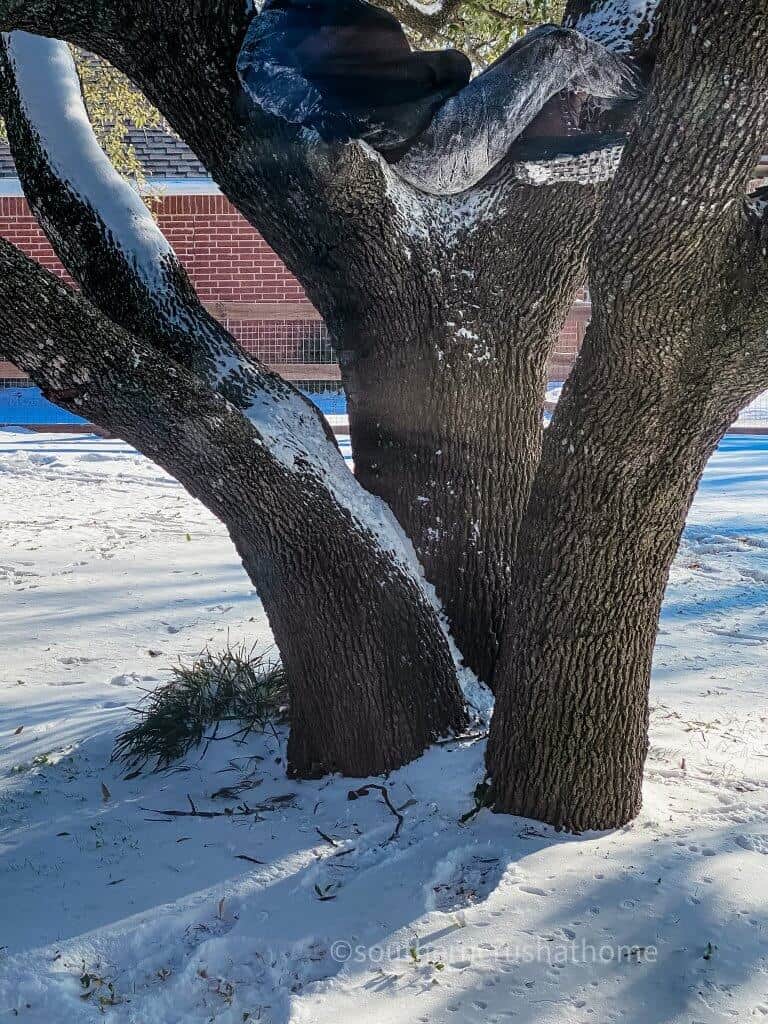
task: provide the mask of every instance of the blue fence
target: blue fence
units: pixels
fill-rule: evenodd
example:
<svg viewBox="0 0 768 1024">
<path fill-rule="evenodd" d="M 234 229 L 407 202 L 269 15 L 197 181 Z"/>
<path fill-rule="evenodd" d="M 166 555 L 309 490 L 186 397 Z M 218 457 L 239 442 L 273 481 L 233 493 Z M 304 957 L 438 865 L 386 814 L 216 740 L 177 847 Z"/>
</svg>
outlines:
<svg viewBox="0 0 768 1024">
<path fill-rule="evenodd" d="M 0 387 L 0 426 L 58 425 L 85 425 L 87 421 L 55 405 L 44 398 L 39 388 L 33 387 Z M 346 413 L 346 400 L 343 391 L 334 388 L 326 390 L 305 390 L 304 393 L 327 415 Z"/>
<path fill-rule="evenodd" d="M 44 398 L 39 388 L 33 387 L 0 387 L 0 425 L 84 425 L 87 421 L 55 405 Z"/>
<path fill-rule="evenodd" d="M 347 411 L 346 397 L 343 391 L 337 388 L 322 390 L 306 389 L 302 388 L 303 393 L 322 411 L 324 415 L 346 415 Z"/>
</svg>

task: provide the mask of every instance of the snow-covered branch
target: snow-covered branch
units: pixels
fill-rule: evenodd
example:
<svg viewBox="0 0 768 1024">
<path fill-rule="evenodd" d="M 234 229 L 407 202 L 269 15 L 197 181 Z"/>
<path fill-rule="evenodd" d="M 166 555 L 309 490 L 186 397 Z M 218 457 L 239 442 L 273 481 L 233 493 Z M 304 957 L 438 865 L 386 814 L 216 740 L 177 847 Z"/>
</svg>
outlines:
<svg viewBox="0 0 768 1024">
<path fill-rule="evenodd" d="M 607 133 L 601 136 L 577 137 L 563 141 L 558 145 L 557 141 L 548 141 L 544 146 L 538 141 L 516 147 L 509 167 L 505 171 L 511 178 L 532 186 L 549 186 L 565 184 L 598 185 L 611 181 L 617 172 L 626 143 L 626 136 L 622 134 Z"/>
<path fill-rule="evenodd" d="M 150 339 L 155 348 L 187 366 L 249 418 L 258 433 L 259 443 L 292 472 L 314 474 L 333 495 L 335 500 L 399 560 L 420 575 L 407 540 L 384 504 L 364 491 L 349 472 L 320 412 L 288 383 L 242 352 L 233 337 L 203 309 L 180 263 L 134 189 L 116 173 L 95 139 L 82 100 L 76 70 L 66 43 L 15 32 L 4 40 L 7 51 L 9 134 L 16 163 L 28 200 L 57 252 L 89 298 L 111 320 L 135 334 Z"/>
<path fill-rule="evenodd" d="M 4 354 L 31 375 L 52 399 L 120 435 L 166 469 L 225 524 L 264 603 L 290 681 L 293 718 L 289 758 L 302 774 L 329 768 L 351 774 L 377 774 L 395 766 L 404 755 L 393 739 L 405 731 L 406 759 L 417 756 L 428 743 L 465 722 L 455 660 L 435 602 L 392 515 L 364 494 L 341 462 L 344 478 L 318 452 L 287 442 L 282 448 L 189 369 L 174 363 L 145 338 L 135 336 L 115 324 L 4 240 L 0 240 L 0 327 Z M 432 687 L 436 697 L 420 720 L 414 722 L 413 691 Z M 340 626 L 350 614 L 361 626 L 351 640 Z M 342 746 L 349 728 L 360 742 L 353 750 Z M 368 696 L 360 699 L 362 675 Z M 382 739 L 381 710 L 387 725 Z"/>
<path fill-rule="evenodd" d="M 399 18 L 402 23 L 428 39 L 440 32 L 447 24 L 463 3 L 464 0 L 407 0 L 380 0 L 380 6 L 389 10 Z"/>
<path fill-rule="evenodd" d="M 509 155 L 516 164 L 515 143 L 555 95 L 565 90 L 609 101 L 634 99 L 638 89 L 626 64 L 601 45 L 573 30 L 544 26 L 531 32 L 502 58 L 440 106 L 430 124 L 396 164 L 397 173 L 420 189 L 439 195 L 460 193 L 477 184 Z M 604 180 L 607 163 L 603 162 L 600 175 L 593 177 L 594 160 L 581 161 L 578 176 L 570 166 L 566 171 L 558 159 L 573 139 L 561 138 L 562 150 L 555 149 L 555 163 L 547 180 L 583 180 L 589 183 Z M 537 162 L 546 165 L 548 154 L 542 151 Z M 535 171 L 529 176 L 520 168 L 526 180 L 536 181 Z M 550 146 L 557 146 L 558 139 L 549 139 Z M 591 142 L 599 150 L 599 138 Z"/>
<path fill-rule="evenodd" d="M 312 433 L 327 436 L 318 411 L 286 383 L 242 351 L 232 336 L 204 309 L 178 259 L 136 191 L 113 168 L 94 135 L 81 94 L 77 71 L 66 43 L 18 32 L 5 37 L 6 98 L 8 131 L 16 164 L 28 201 L 65 267 L 81 286 L 87 297 L 114 321 L 132 331 L 152 338 L 157 347 L 191 368 L 238 407 L 257 417 L 263 395 L 272 403 L 286 402 L 298 415 L 297 429 L 318 425 Z"/>
<path fill-rule="evenodd" d="M 578 30 L 609 49 L 619 53 L 634 53 L 649 43 L 654 31 L 659 0 L 572 0 L 566 13 L 565 24 Z"/>
</svg>

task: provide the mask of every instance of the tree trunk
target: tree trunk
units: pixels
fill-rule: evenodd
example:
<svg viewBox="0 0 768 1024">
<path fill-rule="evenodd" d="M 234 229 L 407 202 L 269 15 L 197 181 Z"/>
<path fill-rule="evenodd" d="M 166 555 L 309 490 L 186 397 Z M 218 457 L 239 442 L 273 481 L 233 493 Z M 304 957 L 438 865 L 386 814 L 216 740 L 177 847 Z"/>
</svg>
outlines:
<svg viewBox="0 0 768 1024">
<path fill-rule="evenodd" d="M 487 756 L 497 809 L 534 817 L 574 830 L 622 826 L 639 811 L 646 750 L 651 659 L 664 589 L 686 516 L 705 463 L 740 407 L 766 383 L 765 332 L 767 324 L 764 254 L 757 271 L 744 262 L 759 249 L 742 199 L 768 128 L 763 94 L 768 84 L 764 56 L 768 20 L 762 0 L 739 4 L 670 0 L 664 10 L 654 86 L 601 218 L 590 268 L 594 316 L 583 349 L 545 439 L 542 458 L 521 532 L 513 602 L 499 665 L 499 689 Z"/>
<path fill-rule="evenodd" d="M 418 193 L 372 154 L 352 145 L 331 151 L 310 145 L 287 125 L 246 104 L 235 73 L 235 59 L 247 18 L 234 7 L 217 9 L 215 32 L 201 33 L 156 2 L 146 12 L 146 23 L 138 40 L 111 0 L 100 22 L 88 21 L 84 0 L 67 9 L 49 9 L 48 0 L 37 0 L 14 15 L 31 30 L 52 22 L 57 32 L 104 55 L 136 81 L 197 153 L 225 193 L 284 259 L 325 319 L 342 352 L 342 370 L 350 401 L 350 424 L 358 478 L 365 487 L 389 503 L 415 547 L 446 609 L 447 618 L 468 665 L 490 684 L 509 598 L 510 574 L 518 528 L 538 460 L 546 361 L 576 290 L 583 280 L 587 248 L 604 187 L 574 184 L 534 188 L 503 177 L 464 196 L 442 199 Z"/>
<path fill-rule="evenodd" d="M 542 820 L 573 831 L 610 828 L 631 820 L 640 810 L 643 767 L 647 751 L 649 682 L 659 614 L 670 567 L 697 483 L 719 435 L 701 436 L 693 407 L 684 410 L 646 380 L 634 390 L 618 379 L 602 382 L 585 360 L 546 434 L 542 461 L 521 533 L 503 659 L 503 687 L 498 699 L 487 755 L 497 809 Z"/>
<path fill-rule="evenodd" d="M 450 202 L 423 201 L 430 226 L 428 237 L 411 241 L 407 259 L 377 259 L 377 289 L 385 298 L 368 305 L 362 317 L 357 302 L 352 316 L 327 298 L 340 347 L 356 475 L 366 489 L 385 500 L 412 541 L 428 578 L 435 586 L 464 659 L 479 677 L 490 684 L 509 602 L 517 535 L 539 459 L 547 362 L 585 269 L 587 246 L 603 189 L 582 187 L 534 188 L 520 185 L 506 191 L 503 217 L 462 230 L 460 216 Z M 526 267 L 519 266 L 522 251 L 531 253 Z M 491 194 L 486 200 L 494 207 L 498 200 Z"/>
<path fill-rule="evenodd" d="M 456 678 L 456 668 L 436 611 L 423 590 L 419 566 L 409 563 L 408 545 L 385 510 L 356 509 L 353 480 L 345 468 L 317 454 L 316 448 L 326 443 L 323 433 L 302 457 L 302 435 L 284 437 L 275 450 L 268 436 L 191 372 L 143 339 L 116 326 L 5 242 L 0 242 L 0 324 L 3 330 L 3 351 L 40 384 L 48 397 L 123 437 L 168 471 L 225 524 L 264 603 L 288 676 L 292 708 L 291 771 L 305 776 L 331 771 L 363 776 L 392 770 L 418 755 L 436 739 L 464 726 L 467 718 Z"/>
<path fill-rule="evenodd" d="M 214 4 L 214 33 L 193 2 L 181 18 L 168 0 L 136 1 L 143 17 L 110 0 L 95 20 L 91 0 L 0 2 L 2 23 L 53 32 L 99 51 L 139 83 L 208 167 L 216 180 L 297 275 L 341 345 L 360 477 L 394 506 L 421 553 L 476 666 L 488 673 L 508 600 L 511 606 L 496 674 L 498 697 L 488 756 L 497 809 L 539 816 L 559 827 L 580 829 L 624 824 L 638 809 L 646 738 L 650 657 L 665 581 L 695 486 L 708 456 L 732 415 L 768 378 L 764 349 L 768 310 L 761 299 L 752 320 L 744 313 L 765 287 L 765 273 L 736 275 L 730 247 L 759 259 L 760 248 L 743 243 L 741 197 L 768 129 L 765 0 L 665 0 L 652 88 L 603 212 L 589 273 L 597 318 L 545 444 L 533 484 L 546 353 L 581 276 L 593 191 L 572 186 L 530 192 L 501 179 L 454 200 L 428 199 L 404 185 L 376 155 L 359 146 L 323 147 L 246 103 L 233 68 L 247 18 L 244 5 Z M 279 578 L 302 562 L 301 618 L 339 641 L 300 542 L 289 560 L 250 533 L 256 508 L 227 520 L 247 563 Z M 570 9 L 619 50 L 649 41 L 645 16 L 656 6 L 621 0 L 575 0 Z M 378 658 L 390 658 L 387 642 L 398 629 L 398 608 L 387 605 L 372 622 Z M 226 502 L 208 493 L 205 463 L 177 469 L 193 491 L 196 480 L 223 519 L 237 490 L 226 488 Z M 291 744 L 298 770 L 311 772 L 316 758 L 307 727 Z M 355 764 L 326 707 L 321 727 L 329 733 L 328 766 L 340 755 Z M 297 618 L 279 587 L 274 617 L 289 646 Z M 404 695 L 397 687 L 380 699 L 401 734 Z M 374 657 L 345 659 L 346 685 Z M 369 737 L 383 716 L 354 706 Z M 331 663 L 320 665 L 321 693 L 335 693 Z M 329 594 L 340 586 L 332 566 L 323 566 Z M 408 636 L 401 661 L 410 671 L 412 644 Z M 341 550 L 334 530 L 323 558 Z M 358 532 L 351 555 L 367 558 Z M 352 569 L 353 593 L 369 592 Z M 315 532 L 325 522 L 318 510 L 309 517 Z M 172 454 L 158 449 L 157 460 L 177 464 Z M 384 689 L 374 671 L 372 701 Z M 302 520 L 286 518 L 301 535 Z"/>
<path fill-rule="evenodd" d="M 36 380 L 94 418 L 166 466 L 226 524 L 264 603 L 287 673 L 292 701 L 291 770 L 302 775 L 335 770 L 364 775 L 394 768 L 418 755 L 430 741 L 462 725 L 465 719 L 453 659 L 437 613 L 426 593 L 409 545 L 389 511 L 354 482 L 319 411 L 286 383 L 240 351 L 232 336 L 203 310 L 181 265 L 132 188 L 117 175 L 93 136 L 82 101 L 76 72 L 67 44 L 18 33 L 10 37 L 0 55 L 0 74 L 10 143 L 26 196 L 64 265 L 82 286 L 86 296 L 137 343 L 122 384 L 81 344 L 72 352 L 72 333 L 77 331 L 78 300 L 63 293 L 58 303 L 69 317 L 71 337 L 62 336 L 54 356 L 38 341 L 31 357 L 24 343 L 34 332 L 18 290 L 24 281 L 42 303 L 51 281 L 7 247 L 9 354 L 22 347 L 21 366 L 34 365 Z M 138 347 L 149 347 L 159 378 L 139 400 L 128 386 L 132 366 L 139 371 Z M 195 398 L 184 394 L 178 374 L 185 367 Z M 68 140 L 64 151 L 58 142 L 63 132 Z M 222 449 L 209 449 L 215 435 Z M 218 414 L 222 426 L 205 420 Z M 72 356 L 86 367 L 71 367 Z"/>
<path fill-rule="evenodd" d="M 231 476 L 217 514 L 226 522 L 246 568 L 263 601 L 289 681 L 291 704 L 291 729 L 288 749 L 289 773 L 312 778 L 335 770 L 356 777 L 389 772 L 418 756 L 435 740 L 460 730 L 467 724 L 465 708 L 456 683 L 456 670 L 444 636 L 435 629 L 435 612 L 415 580 L 354 525 L 341 526 L 337 516 L 330 517 L 322 495 L 305 479 L 278 509 L 253 509 L 252 485 L 238 494 Z M 253 530 L 256 516 L 268 517 L 269 535 L 266 544 L 262 531 Z"/>
</svg>

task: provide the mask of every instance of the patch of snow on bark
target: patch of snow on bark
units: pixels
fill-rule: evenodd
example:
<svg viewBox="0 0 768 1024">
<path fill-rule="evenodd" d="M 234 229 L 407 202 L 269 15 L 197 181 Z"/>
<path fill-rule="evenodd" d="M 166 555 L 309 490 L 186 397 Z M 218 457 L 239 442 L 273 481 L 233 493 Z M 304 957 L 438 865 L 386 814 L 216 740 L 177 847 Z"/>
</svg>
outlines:
<svg viewBox="0 0 768 1024">
<path fill-rule="evenodd" d="M 477 189 L 451 196 L 439 197 L 422 192 L 403 179 L 394 167 L 389 165 L 381 155 L 366 143 L 356 142 L 363 150 L 367 158 L 376 162 L 382 174 L 385 194 L 394 208 L 399 228 L 409 240 L 426 242 L 433 241 L 443 245 L 448 244 L 461 233 L 474 228 L 488 218 L 502 216 L 503 212 L 498 203 L 496 193 L 490 188 Z M 411 247 L 407 243 L 403 246 L 412 257 Z"/>
<path fill-rule="evenodd" d="M 407 0 L 409 6 L 423 14 L 429 16 L 437 15 L 443 8 L 442 0 L 432 0 L 432 2 L 423 3 L 418 0 Z"/>
<path fill-rule="evenodd" d="M 651 37 L 656 12 L 659 0 L 603 0 L 599 3 L 593 3 L 591 11 L 569 21 L 569 25 L 576 28 L 585 35 L 616 52 L 630 52 L 633 41 L 638 32 L 642 33 L 641 38 L 647 41 Z"/>
<path fill-rule="evenodd" d="M 607 148 L 602 148 L 576 155 L 566 153 L 548 158 L 518 161 L 514 163 L 514 174 L 517 179 L 531 186 L 542 186 L 565 183 L 588 185 L 603 183 L 611 180 L 615 175 L 622 156 L 624 147 L 623 143 L 617 143 Z"/>
<path fill-rule="evenodd" d="M 749 196 L 746 201 L 748 211 L 759 218 L 764 220 L 768 206 L 768 196 L 763 195 Z"/>
<path fill-rule="evenodd" d="M 524 131 L 551 98 L 566 88 L 606 99 L 630 99 L 636 94 L 637 85 L 623 58 L 610 52 L 597 41 L 550 26 L 541 26 L 525 36 L 526 45 L 512 50 L 439 107 L 426 129 L 412 143 L 396 165 L 397 173 L 421 191 L 438 196 L 455 195 L 466 191 L 485 179 L 505 158 Z"/>
<path fill-rule="evenodd" d="M 98 144 L 88 118 L 74 61 L 66 43 L 17 31 L 4 36 L 8 53 L 15 74 L 22 109 L 38 137 L 41 148 L 51 169 L 77 195 L 96 211 L 103 222 L 115 246 L 119 247 L 144 284 L 153 292 L 163 287 L 163 267 L 172 251 L 137 192 L 124 182 Z"/>
</svg>

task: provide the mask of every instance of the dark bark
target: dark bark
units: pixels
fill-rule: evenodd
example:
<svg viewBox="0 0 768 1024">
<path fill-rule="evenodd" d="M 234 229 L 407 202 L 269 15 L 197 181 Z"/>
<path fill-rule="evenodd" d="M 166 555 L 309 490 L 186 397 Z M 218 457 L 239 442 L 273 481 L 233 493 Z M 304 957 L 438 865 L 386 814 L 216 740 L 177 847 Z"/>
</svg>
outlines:
<svg viewBox="0 0 768 1024">
<path fill-rule="evenodd" d="M 459 211 L 445 203 L 436 208 L 427 240 L 411 239 L 408 256 L 393 248 L 383 266 L 371 259 L 386 281 L 397 280 L 397 290 L 349 316 L 335 328 L 343 346 L 341 364 L 347 393 L 356 474 L 366 488 L 386 500 L 412 540 L 429 579 L 434 582 L 465 660 L 481 678 L 490 681 L 509 601 L 516 536 L 539 459 L 547 360 L 577 286 L 583 281 L 587 239 L 598 210 L 601 190 L 573 186 L 556 190 L 518 186 L 508 193 L 503 216 L 464 229 Z M 521 266 L 521 253 L 530 254 L 525 266 Z M 372 281 L 367 294 L 378 292 Z"/>
<path fill-rule="evenodd" d="M 311 145 L 286 124 L 247 104 L 234 70 L 246 24 L 215 6 L 210 17 L 196 6 L 134 0 L 135 24 L 126 25 L 122 6 L 107 4 L 101 19 L 88 18 L 89 0 L 75 0 L 66 11 L 49 0 L 31 0 L 12 23 L 62 36 L 101 53 L 136 81 L 203 161 L 222 188 L 297 275 L 338 341 L 350 397 L 352 439 L 361 482 L 391 504 L 426 564 L 469 665 L 490 682 L 508 599 L 515 540 L 538 456 L 545 361 L 576 287 L 581 283 L 590 233 L 603 189 L 574 185 L 527 189 L 506 177 L 455 200 L 427 197 L 399 180 L 393 171 L 355 146 L 333 148 Z M 457 332 L 477 333 L 479 342 Z"/>
<path fill-rule="evenodd" d="M 768 39 L 768 16 L 762 3 L 689 5 L 675 0 L 665 8 L 654 91 L 601 218 L 590 269 L 594 317 L 581 355 L 549 431 L 521 533 L 512 606 L 499 667 L 499 690 L 488 753 L 497 809 L 535 817 L 572 830 L 622 826 L 639 811 L 646 748 L 650 669 L 661 601 L 684 521 L 706 461 L 739 408 L 768 383 L 764 353 L 768 315 L 759 291 L 765 282 L 762 260 L 757 271 L 745 264 L 745 254 L 754 243 L 741 198 L 767 132 L 765 46 Z"/>
<path fill-rule="evenodd" d="M 585 348 L 548 435 L 536 473 L 544 354 L 567 304 L 566 288 L 580 277 L 588 231 L 559 248 L 570 191 L 561 185 L 515 205 L 516 186 L 503 177 L 457 201 L 427 199 L 398 181 L 394 172 L 358 147 L 331 149 L 306 145 L 285 127 L 241 105 L 227 58 L 212 61 L 182 84 L 152 55 L 101 38 L 100 49 L 139 82 L 206 162 L 226 191 L 294 269 L 341 343 L 360 477 L 391 503 L 412 534 L 474 663 L 486 673 L 507 599 L 510 606 L 497 678 L 500 690 L 488 753 L 497 809 L 539 817 L 565 829 L 602 828 L 624 824 L 638 809 L 646 744 L 650 660 L 667 574 L 693 493 L 707 458 L 738 409 L 768 384 L 765 224 L 754 207 L 746 215 L 740 200 L 768 129 L 766 108 L 768 17 L 763 1 L 690 3 L 668 0 L 655 44 L 660 55 L 651 95 L 602 215 L 589 273 L 596 313 Z M 188 28 L 164 30 L 184 52 L 178 64 L 190 71 Z M 477 550 L 472 550 L 474 511 L 494 509 L 480 524 Z M 494 360 L 478 358 L 476 343 L 488 343 Z M 539 317 L 533 289 L 549 294 Z M 470 289 L 460 279 L 467 268 L 479 275 Z M 433 481 L 439 482 L 439 508 L 429 498 Z M 499 614 L 484 599 L 499 590 Z M 650 40 L 642 27 L 630 37 L 643 45 Z M 535 210 L 540 227 L 524 222 Z M 574 4 L 589 14 L 596 4 Z"/>
<path fill-rule="evenodd" d="M 2 251 L 3 350 L 36 379 L 53 398 L 125 438 L 169 470 L 226 525 L 265 606 L 287 672 L 292 700 L 291 770 L 303 775 L 332 770 L 364 775 L 392 769 L 417 755 L 435 738 L 463 725 L 465 716 L 449 646 L 396 526 L 354 482 L 316 410 L 288 385 L 241 352 L 230 335 L 203 310 L 181 266 L 128 185 L 115 176 L 83 119 L 75 71 L 64 44 L 26 38 L 10 43 L 10 59 L 2 64 L 9 137 L 27 197 L 63 262 L 112 322 L 100 322 L 94 311 L 5 244 Z M 55 143 L 59 133 L 67 134 L 67 149 L 78 152 L 77 162 L 61 169 Z M 110 182 L 108 215 L 98 208 L 90 191 L 94 181 Z M 30 89 L 29 74 L 47 76 L 43 88 Z M 47 134 L 52 118 L 57 122 L 55 137 Z"/>
<path fill-rule="evenodd" d="M 0 321 L 6 354 L 41 383 L 49 397 L 125 438 L 173 475 L 225 524 L 262 599 L 291 684 L 292 726 L 289 753 L 292 771 L 303 775 L 336 769 L 350 775 L 379 774 L 418 756 L 429 743 L 466 722 L 452 659 L 434 612 L 411 570 L 341 509 L 308 466 L 305 473 L 292 471 L 271 455 L 248 420 L 196 377 L 137 337 L 124 333 L 4 242 L 0 244 Z"/>
</svg>

